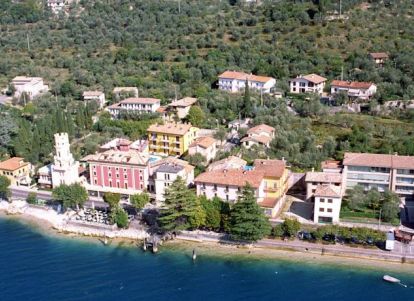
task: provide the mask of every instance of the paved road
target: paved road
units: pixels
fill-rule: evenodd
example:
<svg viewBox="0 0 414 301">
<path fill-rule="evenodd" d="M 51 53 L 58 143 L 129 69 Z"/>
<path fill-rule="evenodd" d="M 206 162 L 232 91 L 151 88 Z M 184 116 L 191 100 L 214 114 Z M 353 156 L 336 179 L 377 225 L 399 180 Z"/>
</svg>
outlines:
<svg viewBox="0 0 414 301">
<path fill-rule="evenodd" d="M 254 244 L 256 247 L 271 248 L 289 248 L 305 252 L 309 251 L 318 252 L 328 252 L 359 257 L 379 257 L 397 260 L 401 260 L 402 257 L 406 257 L 406 259 L 414 260 L 414 243 L 407 245 L 395 241 L 395 248 L 392 252 L 379 249 L 366 249 L 359 247 L 352 247 L 338 244 L 330 245 L 326 245 L 317 243 L 313 243 L 297 240 L 293 240 L 286 241 L 270 239 L 263 239 Z M 227 240 L 224 236 L 213 233 L 207 233 L 183 231 L 180 235 L 176 235 L 178 239 L 192 239 L 200 241 L 207 241 L 214 242 L 225 241 L 229 243 L 233 242 Z"/>
<path fill-rule="evenodd" d="M 52 193 L 49 191 L 30 189 L 26 187 L 18 186 L 20 187 L 11 187 L 10 189 L 12 194 L 12 198 L 15 199 L 26 199 L 27 196 L 29 192 L 35 192 L 37 195 L 38 199 L 40 199 L 48 201 L 53 199 L 52 197 Z M 85 207 L 92 207 L 93 205 L 96 207 L 101 207 L 105 208 L 108 207 L 108 203 L 103 202 L 101 198 L 95 197 L 90 196 L 88 201 L 85 203 Z"/>
</svg>

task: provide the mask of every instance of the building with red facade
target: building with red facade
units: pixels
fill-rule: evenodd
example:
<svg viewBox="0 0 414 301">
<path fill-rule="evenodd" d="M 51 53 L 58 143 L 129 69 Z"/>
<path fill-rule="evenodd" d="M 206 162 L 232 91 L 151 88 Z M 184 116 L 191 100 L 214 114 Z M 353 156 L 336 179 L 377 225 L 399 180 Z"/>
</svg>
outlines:
<svg viewBox="0 0 414 301">
<path fill-rule="evenodd" d="M 148 188 L 149 170 L 149 155 L 134 148 L 130 147 L 131 142 L 120 138 L 112 147 L 100 153 L 87 156 L 81 160 L 89 164 L 89 175 L 90 179 L 86 189 L 91 192 L 96 192 L 97 196 L 102 196 L 104 192 L 115 192 L 124 195 L 130 195 L 142 192 Z"/>
</svg>

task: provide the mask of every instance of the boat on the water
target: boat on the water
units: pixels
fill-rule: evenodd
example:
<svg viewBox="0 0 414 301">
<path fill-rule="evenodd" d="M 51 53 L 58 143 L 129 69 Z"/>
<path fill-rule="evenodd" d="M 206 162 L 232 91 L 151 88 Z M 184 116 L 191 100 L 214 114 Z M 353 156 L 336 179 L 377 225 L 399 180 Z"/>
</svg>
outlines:
<svg viewBox="0 0 414 301">
<path fill-rule="evenodd" d="M 399 283 L 402 282 L 398 279 L 388 275 L 384 275 L 383 278 L 383 280 L 391 283 Z"/>
</svg>

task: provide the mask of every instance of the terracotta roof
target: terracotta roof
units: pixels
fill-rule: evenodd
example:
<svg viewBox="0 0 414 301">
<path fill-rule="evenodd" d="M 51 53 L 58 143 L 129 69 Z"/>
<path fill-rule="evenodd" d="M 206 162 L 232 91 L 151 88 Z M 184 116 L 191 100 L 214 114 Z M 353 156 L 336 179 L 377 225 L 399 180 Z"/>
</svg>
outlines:
<svg viewBox="0 0 414 301">
<path fill-rule="evenodd" d="M 340 169 L 341 167 L 341 163 L 340 161 L 332 160 L 327 160 L 322 162 L 321 163 L 321 168 L 324 169 Z"/>
<path fill-rule="evenodd" d="M 259 202 L 258 203 L 259 206 L 265 208 L 274 208 L 278 202 L 279 202 L 280 198 L 264 198 L 263 201 Z"/>
<path fill-rule="evenodd" d="M 219 78 L 225 78 L 232 79 L 245 80 L 265 83 L 273 79 L 272 77 L 260 76 L 249 74 L 243 72 L 231 71 L 226 71 L 219 75 Z"/>
<path fill-rule="evenodd" d="M 197 98 L 187 97 L 172 102 L 167 106 L 176 107 L 187 107 L 192 105 L 197 102 Z"/>
<path fill-rule="evenodd" d="M 161 113 L 162 113 L 166 112 L 168 108 L 166 107 L 168 106 L 159 106 L 161 107 L 157 108 L 156 112 Z"/>
<path fill-rule="evenodd" d="M 147 131 L 147 132 L 151 132 L 168 134 L 179 135 L 183 135 L 187 133 L 192 127 L 192 125 L 191 124 L 173 123 L 167 123 L 163 124 L 154 124 L 149 127 Z"/>
<path fill-rule="evenodd" d="M 354 82 L 348 81 L 334 80 L 331 82 L 331 86 L 335 86 L 352 89 L 368 89 L 374 84 L 370 82 Z"/>
<path fill-rule="evenodd" d="M 195 179 L 195 183 L 205 183 L 234 186 L 242 187 L 249 183 L 252 187 L 257 188 L 259 187 L 262 181 L 264 175 L 264 171 L 258 171 L 254 170 L 250 171 L 245 171 L 241 169 L 231 169 L 229 170 L 218 170 L 208 171 L 201 174 Z"/>
<path fill-rule="evenodd" d="M 30 164 L 28 162 L 24 162 L 24 158 L 18 157 L 14 157 L 1 162 L 0 163 L 0 170 L 4 170 L 13 171 Z"/>
<path fill-rule="evenodd" d="M 243 142 L 250 141 L 260 143 L 266 145 L 273 139 L 271 137 L 258 135 L 259 136 L 247 136 L 241 139 L 240 141 Z"/>
<path fill-rule="evenodd" d="M 358 166 L 381 167 L 387 168 L 408 169 L 414 169 L 414 156 L 405 156 L 382 154 L 356 153 L 345 153 L 343 163 L 344 166 Z"/>
<path fill-rule="evenodd" d="M 370 56 L 374 59 L 385 59 L 389 58 L 389 55 L 387 53 L 383 52 L 378 52 L 376 53 L 370 53 Z"/>
<path fill-rule="evenodd" d="M 197 138 L 192 144 L 191 142 L 190 147 L 192 147 L 199 146 L 203 148 L 207 148 L 211 146 L 217 142 L 214 138 L 206 136 L 207 137 L 203 137 Z"/>
<path fill-rule="evenodd" d="M 83 97 L 87 97 L 100 96 L 105 93 L 101 92 L 102 91 L 84 91 L 83 93 Z"/>
<path fill-rule="evenodd" d="M 150 98 L 140 98 L 132 97 L 123 100 L 118 103 L 121 104 L 153 104 L 160 103 L 160 99 Z"/>
<path fill-rule="evenodd" d="M 294 81 L 296 79 L 304 79 L 315 84 L 319 84 L 326 81 L 327 79 L 319 75 L 315 74 L 310 74 L 306 75 L 302 75 L 295 77 L 297 78 L 291 79 Z"/>
<path fill-rule="evenodd" d="M 276 130 L 272 127 L 265 124 L 262 124 L 258 125 L 249 129 L 246 134 L 259 133 L 263 132 L 270 133 Z"/>
<path fill-rule="evenodd" d="M 239 169 L 247 165 L 246 161 L 238 157 L 234 156 L 229 156 L 229 157 L 212 163 L 208 166 L 207 170 L 210 171 L 214 170 L 233 169 Z"/>
<path fill-rule="evenodd" d="M 263 171 L 265 176 L 265 177 L 269 177 L 280 178 L 282 177 L 286 169 L 286 165 L 284 161 L 275 159 L 271 160 L 257 159 L 254 162 L 254 169 L 258 171 Z"/>
<path fill-rule="evenodd" d="M 307 172 L 305 178 L 305 182 L 309 182 L 328 183 L 342 183 L 342 174 L 338 173 L 328 172 Z"/>
<path fill-rule="evenodd" d="M 337 187 L 330 185 L 318 185 L 315 190 L 314 195 L 314 196 L 323 197 L 341 197 L 341 195 L 338 187 Z"/>
</svg>

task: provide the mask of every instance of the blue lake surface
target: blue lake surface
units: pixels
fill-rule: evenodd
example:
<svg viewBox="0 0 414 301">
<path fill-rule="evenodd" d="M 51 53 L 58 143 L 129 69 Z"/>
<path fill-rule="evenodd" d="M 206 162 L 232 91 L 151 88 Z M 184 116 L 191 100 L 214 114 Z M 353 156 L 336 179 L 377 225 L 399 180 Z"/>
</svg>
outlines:
<svg viewBox="0 0 414 301">
<path fill-rule="evenodd" d="M 200 256 L 194 264 L 191 260 L 189 254 L 163 249 L 156 255 L 144 253 L 137 248 L 113 246 L 107 247 L 88 241 L 82 241 L 45 235 L 27 225 L 5 218 L 0 218 L 0 301 L 17 300 L 59 300 L 120 300 L 266 300 L 388 300 L 414 300 L 414 275 L 393 273 L 400 278 L 410 287 L 389 284 L 382 281 L 383 270 L 371 271 L 321 265 L 313 265 L 275 260 L 246 260 L 227 258 Z"/>
</svg>

